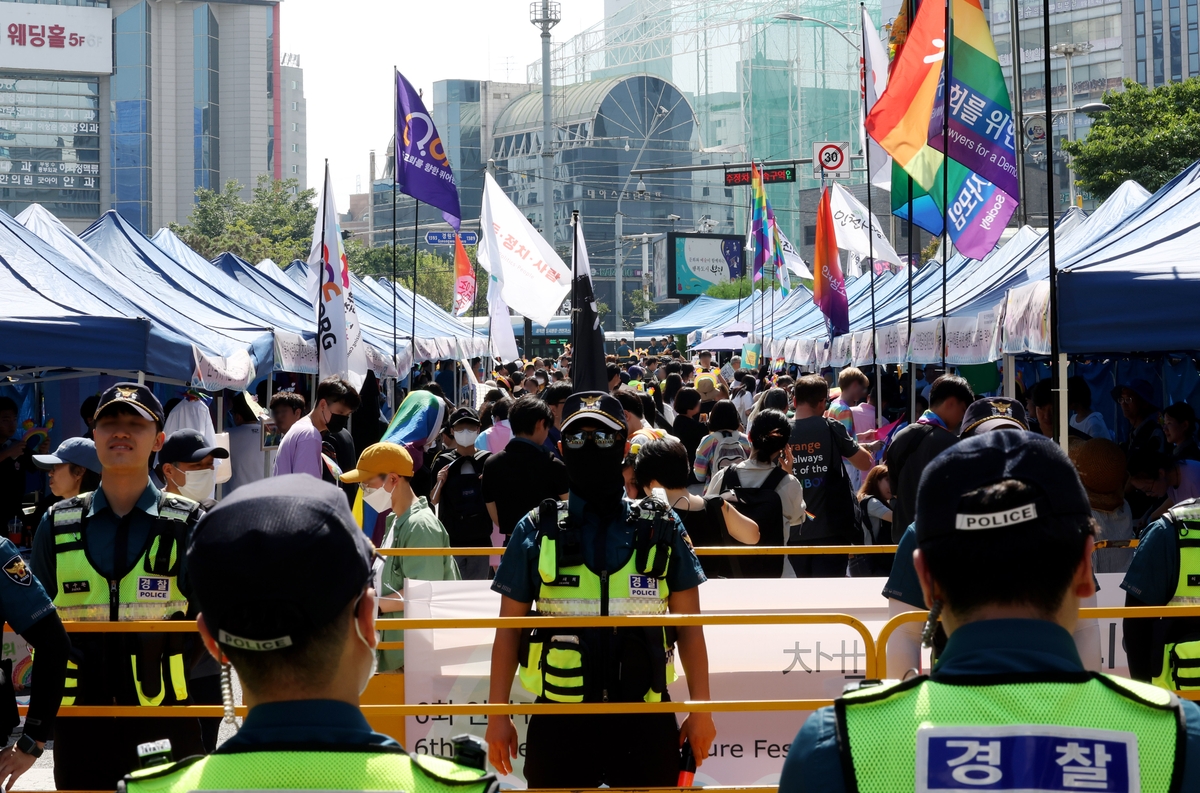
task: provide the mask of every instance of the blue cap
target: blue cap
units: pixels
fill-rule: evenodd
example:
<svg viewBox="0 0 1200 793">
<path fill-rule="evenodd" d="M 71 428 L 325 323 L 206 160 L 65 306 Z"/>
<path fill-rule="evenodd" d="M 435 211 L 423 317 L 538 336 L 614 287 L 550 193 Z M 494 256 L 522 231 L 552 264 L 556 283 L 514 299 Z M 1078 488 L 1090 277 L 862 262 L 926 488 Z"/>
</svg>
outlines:
<svg viewBox="0 0 1200 793">
<path fill-rule="evenodd" d="M 90 439 L 79 437 L 73 437 L 62 441 L 58 447 L 52 454 L 40 455 L 33 455 L 33 461 L 39 468 L 49 469 L 56 464 L 69 463 L 81 466 L 96 473 L 102 473 L 102 467 L 97 454 L 94 442 Z"/>
</svg>

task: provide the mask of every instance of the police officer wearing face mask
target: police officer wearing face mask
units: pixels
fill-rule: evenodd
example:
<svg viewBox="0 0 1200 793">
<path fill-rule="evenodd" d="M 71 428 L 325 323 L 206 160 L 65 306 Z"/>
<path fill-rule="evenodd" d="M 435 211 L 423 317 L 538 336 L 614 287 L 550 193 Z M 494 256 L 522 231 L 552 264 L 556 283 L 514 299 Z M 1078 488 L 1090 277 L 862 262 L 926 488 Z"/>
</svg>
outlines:
<svg viewBox="0 0 1200 793">
<path fill-rule="evenodd" d="M 376 594 L 372 582 L 373 549 L 357 524 L 338 488 L 299 474 L 257 481 L 238 489 L 207 515 L 197 528 L 188 550 L 201 638 L 212 657 L 236 668 L 249 710 L 240 730 L 214 753 L 131 773 L 120 786 L 123 793 L 185 793 L 192 790 L 273 789 L 403 790 L 412 793 L 491 793 L 496 787 L 494 776 L 441 758 L 409 756 L 391 737 L 374 732 L 359 709 L 360 697 L 374 673 L 376 654 Z M 261 565 L 237 563 L 233 560 L 264 560 L 304 582 L 301 588 L 264 587 Z M 230 685 L 225 706 L 232 722 L 233 703 Z"/>
<path fill-rule="evenodd" d="M 501 594 L 500 617 L 521 617 L 536 609 L 548 624 L 531 631 L 498 629 L 492 655 L 489 702 L 509 702 L 514 675 L 519 671 L 520 684 L 545 703 L 666 701 L 668 683 L 675 679 L 674 652 L 677 644 L 692 701 L 709 699 L 707 654 L 702 627 L 594 629 L 571 628 L 571 617 L 700 613 L 698 586 L 706 580 L 680 521 L 667 505 L 652 498 L 633 503 L 625 499 L 621 462 L 626 452 L 627 428 L 620 402 L 604 392 L 572 394 L 564 405 L 561 448 L 570 483 L 568 502 L 546 501 L 517 524 L 491 588 Z M 537 715 L 529 719 L 524 774 L 530 788 L 554 788 L 671 786 L 677 783 L 682 742 L 688 739 L 698 766 L 707 755 L 716 730 L 710 713 L 690 713 L 679 728 L 673 714 Z M 516 729 L 510 716 L 491 716 L 486 733 L 491 764 L 503 774 L 509 775 L 519 747 Z"/>
<path fill-rule="evenodd" d="M 216 484 L 215 459 L 229 459 L 229 452 L 221 447 L 207 445 L 202 434 L 191 429 L 182 429 L 168 436 L 157 456 L 157 460 L 166 492 L 183 496 L 199 503 L 206 510 L 210 510 L 217 503 L 211 498 Z"/>
</svg>

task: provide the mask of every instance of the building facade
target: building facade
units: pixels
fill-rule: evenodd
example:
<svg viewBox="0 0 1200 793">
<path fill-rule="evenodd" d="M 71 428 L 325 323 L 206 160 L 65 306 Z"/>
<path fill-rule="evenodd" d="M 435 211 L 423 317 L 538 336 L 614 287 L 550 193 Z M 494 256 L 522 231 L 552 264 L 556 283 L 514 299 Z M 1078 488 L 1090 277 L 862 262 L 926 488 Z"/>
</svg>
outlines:
<svg viewBox="0 0 1200 793">
<path fill-rule="evenodd" d="M 303 71 L 300 66 L 300 56 L 295 54 L 284 54 L 281 63 L 281 83 L 282 88 L 280 137 L 282 153 L 281 178 L 298 180 L 296 191 L 307 190 L 306 102 L 304 94 Z"/>
<path fill-rule="evenodd" d="M 0 0 L 0 135 L 11 144 L 0 151 L 0 207 L 13 215 L 35 201 L 43 204 L 74 229 L 80 229 L 111 207 L 144 232 L 188 218 L 197 188 L 219 189 L 229 178 L 239 180 L 247 198 L 260 173 L 284 178 L 284 147 L 303 149 L 303 94 L 282 89 L 283 69 L 293 72 L 288 79 L 302 87 L 298 64 L 286 67 L 279 61 L 279 0 L 235 0 L 164 3 L 141 0 L 42 0 L 33 3 Z M 284 142 L 284 93 L 298 95 L 297 103 L 298 129 Z"/>
</svg>

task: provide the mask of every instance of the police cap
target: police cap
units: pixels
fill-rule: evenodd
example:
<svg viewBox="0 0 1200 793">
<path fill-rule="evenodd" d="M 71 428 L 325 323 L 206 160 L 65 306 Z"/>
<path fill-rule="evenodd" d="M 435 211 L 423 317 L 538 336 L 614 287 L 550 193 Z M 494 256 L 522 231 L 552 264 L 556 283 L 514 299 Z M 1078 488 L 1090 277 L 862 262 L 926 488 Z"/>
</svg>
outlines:
<svg viewBox="0 0 1200 793">
<path fill-rule="evenodd" d="M 342 489 L 304 474 L 293 474 L 261 480 L 238 488 L 201 519 L 192 536 L 187 557 L 193 595 L 209 629 L 219 643 L 241 650 L 266 651 L 292 646 L 329 623 L 370 584 L 374 549 L 354 520 Z M 274 579 L 277 571 L 285 571 L 289 579 L 302 582 L 301 586 L 283 587 Z"/>
<path fill-rule="evenodd" d="M 599 391 L 575 393 L 568 397 L 564 404 L 561 430 L 565 432 L 569 426 L 582 421 L 591 420 L 611 429 L 627 433 L 627 426 L 622 405 L 613 395 Z"/>
<path fill-rule="evenodd" d="M 1024 406 L 1017 400 L 1003 396 L 979 398 L 968 406 L 961 423 L 960 436 L 965 438 L 1000 429 L 1029 430 Z"/>
<path fill-rule="evenodd" d="M 144 385 L 132 382 L 122 382 L 113 386 L 102 393 L 93 418 L 98 419 L 110 408 L 119 404 L 131 407 L 144 419 L 156 422 L 160 428 L 165 424 L 165 413 L 161 403 L 151 390 Z"/>
<path fill-rule="evenodd" d="M 1083 521 L 1092 514 L 1086 493 L 1070 460 L 1056 443 L 1039 435 L 1022 432 L 986 432 L 963 440 L 938 455 L 922 473 L 917 495 L 916 528 L 918 544 L 957 534 L 968 536 L 977 532 L 1000 531 L 1033 524 L 1049 535 L 1062 536 L 1078 534 Z M 1008 480 L 1017 480 L 1031 488 L 1033 495 L 1029 503 L 998 511 L 964 508 L 960 502 L 967 493 Z"/>
</svg>

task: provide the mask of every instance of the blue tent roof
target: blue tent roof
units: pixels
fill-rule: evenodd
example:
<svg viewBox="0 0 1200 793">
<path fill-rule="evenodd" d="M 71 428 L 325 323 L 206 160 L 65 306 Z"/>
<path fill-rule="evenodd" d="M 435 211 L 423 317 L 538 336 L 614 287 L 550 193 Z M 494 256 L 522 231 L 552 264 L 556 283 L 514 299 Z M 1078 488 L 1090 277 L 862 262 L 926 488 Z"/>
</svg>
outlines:
<svg viewBox="0 0 1200 793">
<path fill-rule="evenodd" d="M 1196 162 L 1122 219 L 1115 228 L 1063 262 L 1059 277 L 1059 330 L 1062 351 L 1070 353 L 1132 353 L 1200 350 L 1200 259 L 1200 161 Z"/>
</svg>

